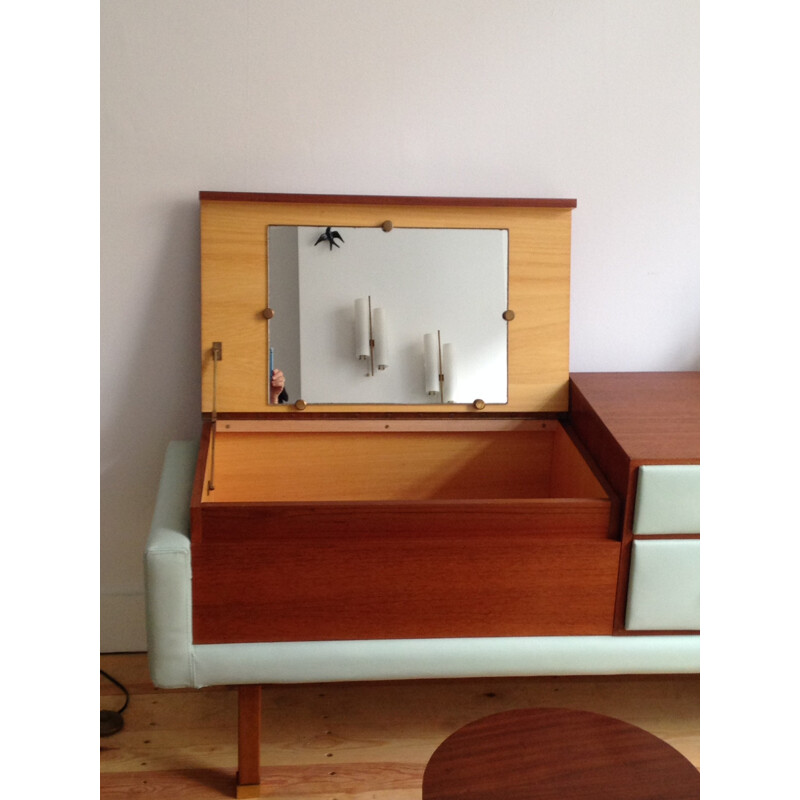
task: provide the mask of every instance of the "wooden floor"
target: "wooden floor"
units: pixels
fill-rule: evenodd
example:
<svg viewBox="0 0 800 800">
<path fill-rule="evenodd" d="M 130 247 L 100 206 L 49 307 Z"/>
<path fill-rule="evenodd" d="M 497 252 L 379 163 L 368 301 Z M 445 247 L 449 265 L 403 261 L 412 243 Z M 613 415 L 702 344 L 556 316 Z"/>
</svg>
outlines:
<svg viewBox="0 0 800 800">
<path fill-rule="evenodd" d="M 451 733 L 468 722 L 502 710 L 538 706 L 582 709 L 610 715 L 641 727 L 667 741 L 699 768 L 699 676 L 580 677 L 576 678 L 527 678 L 269 686 L 264 688 L 261 760 L 262 796 L 282 800 L 420 800 L 423 769 L 436 747 Z M 122 732 L 100 739 L 101 800 L 142 796 L 152 800 L 198 800 L 233 796 L 236 765 L 237 698 L 235 689 L 217 687 L 200 690 L 157 690 L 151 683 L 145 654 L 102 655 L 100 667 L 125 685 L 131 694 Z M 119 689 L 100 676 L 100 709 L 119 709 L 125 699 Z"/>
</svg>

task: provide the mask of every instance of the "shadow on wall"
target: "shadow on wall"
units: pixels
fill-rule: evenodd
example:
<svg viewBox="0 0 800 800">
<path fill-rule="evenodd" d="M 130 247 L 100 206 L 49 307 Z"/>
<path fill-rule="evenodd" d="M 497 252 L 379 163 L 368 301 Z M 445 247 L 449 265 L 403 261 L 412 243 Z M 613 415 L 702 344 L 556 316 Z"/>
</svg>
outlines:
<svg viewBox="0 0 800 800">
<path fill-rule="evenodd" d="M 196 438 L 200 431 L 200 361 L 198 353 L 200 334 L 199 210 L 195 202 L 171 203 L 162 213 L 164 248 L 154 269 L 142 270 L 142 275 L 153 279 L 141 304 L 143 312 L 122 334 L 129 338 L 125 362 L 101 375 L 103 418 L 101 434 L 100 532 L 101 561 L 101 650 L 144 650 L 143 579 L 142 556 L 149 530 L 166 446 L 170 440 Z M 103 314 L 113 314 L 115 310 L 104 307 Z M 126 317 L 120 313 L 120 325 Z"/>
</svg>

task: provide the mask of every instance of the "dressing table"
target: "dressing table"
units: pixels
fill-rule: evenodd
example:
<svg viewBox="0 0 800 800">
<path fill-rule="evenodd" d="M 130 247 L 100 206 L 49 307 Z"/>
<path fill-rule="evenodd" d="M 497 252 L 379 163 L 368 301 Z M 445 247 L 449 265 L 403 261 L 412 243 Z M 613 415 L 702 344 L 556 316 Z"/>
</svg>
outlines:
<svg viewBox="0 0 800 800">
<path fill-rule="evenodd" d="M 201 344 L 203 432 L 200 442 L 172 442 L 168 448 L 145 557 L 149 660 L 153 682 L 160 687 L 240 686 L 238 797 L 259 796 L 260 684 L 488 676 L 688 672 L 699 671 L 699 418 L 697 373 L 569 375 L 569 279 L 572 201 L 200 193 L 202 318 Z M 286 405 L 268 402 L 272 367 L 294 376 Z"/>
</svg>

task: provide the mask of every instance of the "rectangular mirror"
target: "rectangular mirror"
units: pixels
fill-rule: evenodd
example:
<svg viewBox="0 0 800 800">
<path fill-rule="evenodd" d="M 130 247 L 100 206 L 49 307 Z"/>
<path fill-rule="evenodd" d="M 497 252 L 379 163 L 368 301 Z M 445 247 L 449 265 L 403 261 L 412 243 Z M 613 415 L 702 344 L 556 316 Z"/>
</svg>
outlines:
<svg viewBox="0 0 800 800">
<path fill-rule="evenodd" d="M 288 403 L 300 398 L 312 404 L 413 404 L 470 403 L 480 396 L 486 403 L 505 404 L 508 398 L 507 326 L 503 315 L 508 307 L 508 230 L 391 228 L 333 226 L 329 229 L 315 226 L 268 226 L 269 306 L 274 314 L 268 325 L 274 364 L 285 375 Z"/>
</svg>

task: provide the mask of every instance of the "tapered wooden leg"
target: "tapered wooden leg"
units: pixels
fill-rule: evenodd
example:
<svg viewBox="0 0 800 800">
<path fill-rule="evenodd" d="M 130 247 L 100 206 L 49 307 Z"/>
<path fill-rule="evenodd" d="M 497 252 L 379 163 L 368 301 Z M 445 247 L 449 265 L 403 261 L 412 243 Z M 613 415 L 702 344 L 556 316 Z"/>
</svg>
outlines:
<svg viewBox="0 0 800 800">
<path fill-rule="evenodd" d="M 260 796 L 260 742 L 261 720 L 261 685 L 243 685 L 238 687 L 238 767 L 236 791 L 236 798 L 256 798 Z"/>
</svg>

